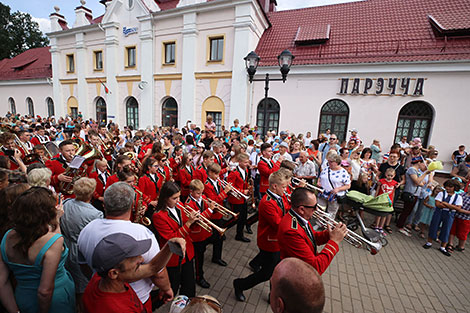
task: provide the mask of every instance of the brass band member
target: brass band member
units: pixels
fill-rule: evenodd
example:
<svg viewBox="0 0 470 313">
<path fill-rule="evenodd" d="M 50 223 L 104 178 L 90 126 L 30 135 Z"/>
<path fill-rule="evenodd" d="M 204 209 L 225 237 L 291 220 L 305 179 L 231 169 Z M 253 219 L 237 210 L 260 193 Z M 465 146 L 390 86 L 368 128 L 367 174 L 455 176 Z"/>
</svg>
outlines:
<svg viewBox="0 0 470 313">
<path fill-rule="evenodd" d="M 92 203 L 94 207 L 101 211 L 104 211 L 104 205 L 103 207 L 104 197 L 104 193 L 106 184 L 108 179 L 111 175 L 108 170 L 107 163 L 105 160 L 97 160 L 95 163 L 95 170 L 90 174 L 90 178 L 94 179 L 96 182 L 96 186 L 95 191 L 93 194 L 93 198 Z"/>
<path fill-rule="evenodd" d="M 0 135 L 0 144 L 2 144 L 0 151 L 0 155 L 7 157 L 10 162 L 10 170 L 14 170 L 19 169 L 25 173 L 26 173 L 26 167 L 23 162 L 21 158 L 22 154 L 20 150 L 16 148 L 15 141 L 15 135 L 9 132 L 5 132 Z"/>
<path fill-rule="evenodd" d="M 156 207 L 159 194 L 162 186 L 164 182 L 164 178 L 158 171 L 159 163 L 154 157 L 148 157 L 143 163 L 142 170 L 142 174 L 138 182 L 139 189 L 151 200 L 149 203 L 151 206 Z"/>
<path fill-rule="evenodd" d="M 179 170 L 182 159 L 183 153 L 183 148 L 180 146 L 178 146 L 174 148 L 174 156 L 171 157 L 168 161 L 169 161 L 169 165 L 171 169 L 173 178 L 175 182 L 176 181 L 179 182 Z"/>
<path fill-rule="evenodd" d="M 72 177 L 63 174 L 69 166 L 70 163 L 74 157 L 75 153 L 75 148 L 74 143 L 70 140 L 65 140 L 59 144 L 59 156 L 50 160 L 47 160 L 45 165 L 52 171 L 51 185 L 55 188 L 56 192 L 60 192 L 59 185 L 60 182 L 65 182 L 69 183 L 72 182 Z M 72 195 L 64 195 L 64 197 L 69 198 L 74 197 L 73 193 Z"/>
<path fill-rule="evenodd" d="M 181 198 L 183 202 L 185 201 L 189 194 L 189 185 L 192 180 L 194 176 L 195 170 L 192 164 L 192 155 L 190 154 L 185 153 L 183 155 L 179 171 L 179 175 L 181 190 Z"/>
<path fill-rule="evenodd" d="M 136 176 L 134 172 L 127 167 L 117 173 L 120 182 L 124 182 L 128 184 L 133 188 L 136 193 L 136 197 L 134 203 L 134 207 L 131 213 L 131 222 L 140 222 L 137 218 L 139 213 L 143 216 L 149 205 L 151 201 L 151 199 L 143 193 L 141 189 L 136 185 Z M 142 213 L 137 211 L 142 210 Z"/>
<path fill-rule="evenodd" d="M 42 126 L 36 126 L 35 130 L 36 132 L 36 134 L 31 139 L 31 143 L 34 145 L 43 144 L 43 145 L 50 141 L 50 140 L 49 136 L 46 135 L 45 128 Z"/>
<path fill-rule="evenodd" d="M 196 170 L 194 175 L 194 179 L 198 179 L 202 182 L 208 181 L 207 180 L 207 176 L 208 178 L 207 171 L 207 166 L 212 163 L 213 163 L 214 154 L 211 150 L 207 150 L 203 152 L 202 156 L 203 160 Z"/>
<path fill-rule="evenodd" d="M 117 172 L 122 171 L 122 169 L 126 167 L 130 167 L 132 165 L 132 161 L 131 160 L 128 156 L 124 155 L 120 155 L 116 158 L 115 163 L 115 174 L 111 176 L 108 178 L 106 183 L 105 188 L 106 189 L 113 184 L 119 181 L 119 179 L 117 175 Z"/>
<path fill-rule="evenodd" d="M 30 141 L 31 137 L 31 135 L 28 131 L 24 130 L 22 130 L 17 133 L 18 137 L 22 144 L 26 149 L 28 151 L 24 151 L 24 150 L 21 146 L 20 149 L 23 153 L 23 157 L 28 154 L 33 153 L 33 145 Z"/>
</svg>

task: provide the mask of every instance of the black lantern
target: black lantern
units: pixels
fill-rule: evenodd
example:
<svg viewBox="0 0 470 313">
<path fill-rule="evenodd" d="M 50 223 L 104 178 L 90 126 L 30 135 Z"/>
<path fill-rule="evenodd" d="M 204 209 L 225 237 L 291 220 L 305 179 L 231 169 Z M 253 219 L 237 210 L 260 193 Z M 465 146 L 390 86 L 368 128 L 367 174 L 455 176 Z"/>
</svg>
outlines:
<svg viewBox="0 0 470 313">
<path fill-rule="evenodd" d="M 249 76 L 250 83 L 252 82 L 258 66 L 260 58 L 254 51 L 252 51 L 244 58 L 247 72 Z"/>
<path fill-rule="evenodd" d="M 294 58 L 295 58 L 289 50 L 284 50 L 278 57 L 278 64 L 279 64 L 283 82 L 285 82 Z"/>
</svg>

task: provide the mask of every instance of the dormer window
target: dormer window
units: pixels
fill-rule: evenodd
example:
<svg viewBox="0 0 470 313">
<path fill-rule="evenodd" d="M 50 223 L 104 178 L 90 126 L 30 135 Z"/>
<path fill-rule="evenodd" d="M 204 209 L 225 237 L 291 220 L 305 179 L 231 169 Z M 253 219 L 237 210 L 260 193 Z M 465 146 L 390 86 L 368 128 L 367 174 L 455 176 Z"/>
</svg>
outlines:
<svg viewBox="0 0 470 313">
<path fill-rule="evenodd" d="M 329 39 L 330 33 L 331 28 L 329 24 L 316 24 L 312 25 L 303 25 L 298 28 L 295 40 L 295 44 L 301 46 L 320 44 L 326 43 Z"/>
</svg>

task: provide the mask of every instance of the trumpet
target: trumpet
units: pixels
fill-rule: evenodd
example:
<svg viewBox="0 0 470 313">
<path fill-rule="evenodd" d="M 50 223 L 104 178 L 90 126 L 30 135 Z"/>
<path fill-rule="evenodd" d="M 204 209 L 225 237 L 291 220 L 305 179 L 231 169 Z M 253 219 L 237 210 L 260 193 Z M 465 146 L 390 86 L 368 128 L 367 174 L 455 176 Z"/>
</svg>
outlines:
<svg viewBox="0 0 470 313">
<path fill-rule="evenodd" d="M 312 191 L 317 191 L 321 193 L 325 191 L 323 189 L 316 186 L 312 184 L 306 183 L 305 186 L 306 188 L 311 190 Z M 304 181 L 296 177 L 292 177 L 291 181 L 294 186 L 297 186 L 301 184 Z"/>
<path fill-rule="evenodd" d="M 198 221 L 196 223 L 208 232 L 212 233 L 212 228 L 214 228 L 221 236 L 225 233 L 226 229 L 227 228 L 221 228 L 215 224 L 207 218 L 202 215 L 198 216 L 202 219 Z M 193 209 L 178 202 L 177 207 L 181 210 L 188 216 L 194 211 Z"/>
<path fill-rule="evenodd" d="M 369 240 L 350 230 L 349 229 L 347 234 L 344 238 L 345 241 L 350 244 L 357 248 L 362 248 L 364 245 L 368 247 L 372 255 L 374 255 L 378 253 L 382 247 L 382 243 L 378 242 L 373 242 Z M 329 214 L 325 212 L 323 208 L 317 205 L 320 209 L 315 210 L 313 216 L 321 226 L 325 227 L 329 226 L 333 228 L 339 224 Z"/>
<path fill-rule="evenodd" d="M 138 170 L 140 170 L 142 167 L 142 165 L 136 153 L 131 151 L 129 151 L 122 154 L 128 157 L 133 161 L 135 161 L 137 169 Z"/>
<path fill-rule="evenodd" d="M 205 199 L 203 198 L 201 199 L 209 205 L 212 205 L 210 204 L 214 203 L 216 209 L 225 217 L 229 217 L 238 218 L 239 214 L 240 213 L 235 213 L 226 208 L 225 207 L 210 199 Z"/>
<path fill-rule="evenodd" d="M 233 186 L 232 184 L 225 181 L 219 178 L 218 177 L 218 182 L 223 186 L 221 187 L 226 188 L 227 185 L 231 187 L 232 188 L 231 191 L 230 191 L 235 198 L 240 199 L 248 200 L 250 197 L 246 195 L 242 192 L 234 187 Z"/>
</svg>

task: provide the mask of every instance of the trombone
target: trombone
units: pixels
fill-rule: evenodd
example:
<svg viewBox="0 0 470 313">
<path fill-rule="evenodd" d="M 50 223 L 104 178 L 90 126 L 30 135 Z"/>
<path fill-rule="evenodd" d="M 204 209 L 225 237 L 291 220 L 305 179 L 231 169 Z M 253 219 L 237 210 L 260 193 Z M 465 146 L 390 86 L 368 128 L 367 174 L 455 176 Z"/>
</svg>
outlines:
<svg viewBox="0 0 470 313">
<path fill-rule="evenodd" d="M 221 236 L 225 233 L 226 229 L 227 228 L 221 228 L 215 224 L 203 215 L 199 214 L 199 216 L 201 219 L 196 222 L 196 223 L 208 232 L 212 233 L 212 228 L 214 228 Z M 185 216 L 189 216 L 191 212 L 194 212 L 195 210 L 178 202 L 178 203 L 175 205 L 187 215 Z"/>
<path fill-rule="evenodd" d="M 218 177 L 218 182 L 223 186 L 221 187 L 226 188 L 226 186 L 230 186 L 231 187 L 231 191 L 230 192 L 235 198 L 240 199 L 248 200 L 250 197 L 246 195 L 242 192 L 234 187 L 233 186 L 231 183 L 227 182 L 226 181 L 219 178 Z"/>
<path fill-rule="evenodd" d="M 323 189 L 316 186 L 312 184 L 310 184 L 296 177 L 292 177 L 291 181 L 294 186 L 298 186 L 299 185 L 303 182 L 305 182 L 305 186 L 306 188 L 311 190 L 312 191 L 317 191 L 321 193 L 325 191 Z"/>
<path fill-rule="evenodd" d="M 213 200 L 209 199 L 205 199 L 203 198 L 201 199 L 209 205 L 212 205 L 210 204 L 214 203 L 216 209 L 225 217 L 229 217 L 238 218 L 239 214 L 240 213 L 235 213 L 231 211 L 223 206 L 219 204 Z"/>
<path fill-rule="evenodd" d="M 364 246 L 368 247 L 372 255 L 374 255 L 378 253 L 382 247 L 382 243 L 378 242 L 373 242 L 348 229 L 348 232 L 344 238 L 345 241 L 350 244 L 357 248 L 360 248 Z M 321 226 L 325 227 L 329 226 L 333 228 L 339 224 L 329 214 L 325 212 L 323 207 L 317 205 L 320 209 L 314 210 L 313 216 Z"/>
</svg>

